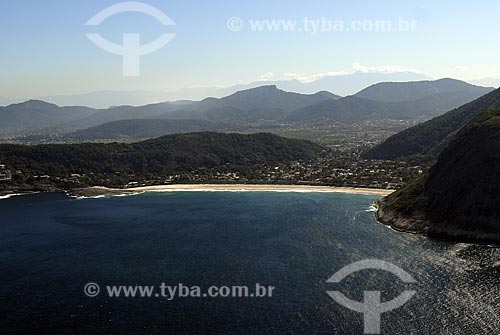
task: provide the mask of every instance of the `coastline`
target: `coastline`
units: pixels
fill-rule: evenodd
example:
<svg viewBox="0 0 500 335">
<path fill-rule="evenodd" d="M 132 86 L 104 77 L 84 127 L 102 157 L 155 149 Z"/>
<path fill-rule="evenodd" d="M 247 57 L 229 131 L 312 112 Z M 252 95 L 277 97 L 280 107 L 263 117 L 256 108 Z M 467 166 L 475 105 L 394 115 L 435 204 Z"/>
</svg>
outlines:
<svg viewBox="0 0 500 335">
<path fill-rule="evenodd" d="M 9 194 L 0 194 L 0 200 L 5 199 L 11 198 L 11 197 L 23 195 L 23 193 L 13 193 Z"/>
<path fill-rule="evenodd" d="M 496 248 L 500 247 L 500 234 L 495 234 L 478 231 L 465 230 L 459 227 L 455 227 L 451 224 L 437 225 L 425 219 L 425 214 L 421 213 L 415 213 L 415 216 L 402 215 L 396 211 L 384 208 L 384 200 L 376 201 L 375 219 L 380 223 L 399 233 L 405 233 L 423 236 L 433 240 L 451 243 L 463 243 L 474 244 Z"/>
<path fill-rule="evenodd" d="M 129 188 L 110 188 L 98 186 L 73 190 L 68 193 L 72 196 L 79 197 L 103 197 L 108 196 L 131 195 L 146 192 L 297 192 L 340 193 L 385 196 L 391 194 L 395 190 L 385 189 L 357 188 L 353 187 L 316 186 L 302 185 L 282 185 L 248 184 L 167 184 L 163 185 L 146 186 Z"/>
<path fill-rule="evenodd" d="M 378 222 L 396 231 L 401 232 L 421 235 L 428 236 L 429 228 L 430 223 L 424 219 L 425 215 L 421 213 L 410 216 L 403 215 L 393 210 L 388 210 L 385 204 L 384 198 L 376 202 L 376 206 L 375 217 Z"/>
</svg>

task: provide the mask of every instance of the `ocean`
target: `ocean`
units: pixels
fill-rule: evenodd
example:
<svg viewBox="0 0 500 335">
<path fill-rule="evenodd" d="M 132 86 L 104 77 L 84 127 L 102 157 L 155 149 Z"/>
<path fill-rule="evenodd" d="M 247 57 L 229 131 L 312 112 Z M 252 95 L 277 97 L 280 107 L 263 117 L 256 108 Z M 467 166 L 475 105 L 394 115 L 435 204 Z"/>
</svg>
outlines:
<svg viewBox="0 0 500 335">
<path fill-rule="evenodd" d="M 484 246 L 433 241 L 420 236 L 396 232 L 376 222 L 370 207 L 378 196 L 324 193 L 224 192 L 152 192 L 132 196 L 95 199 L 74 199 L 62 194 L 41 194 L 18 196 L 0 200 L 0 329 L 2 334 L 289 334 L 363 334 L 365 315 L 339 304 L 326 292 L 338 291 L 353 300 L 363 302 L 365 291 L 380 291 L 381 301 L 390 301 L 406 290 L 416 291 L 410 300 L 400 307 L 379 314 L 381 334 L 494 334 L 500 332 L 500 250 Z M 152 286 L 156 291 L 163 282 L 163 287 L 199 287 L 203 293 L 211 287 L 273 287 L 272 295 L 262 296 L 109 296 L 108 286 Z M 382 269 L 367 269 L 351 273 L 341 281 L 333 283 L 326 280 L 344 267 L 366 259 L 390 262 L 411 275 L 415 282 L 409 283 Z M 100 293 L 86 291 L 89 283 L 98 285 Z"/>
</svg>

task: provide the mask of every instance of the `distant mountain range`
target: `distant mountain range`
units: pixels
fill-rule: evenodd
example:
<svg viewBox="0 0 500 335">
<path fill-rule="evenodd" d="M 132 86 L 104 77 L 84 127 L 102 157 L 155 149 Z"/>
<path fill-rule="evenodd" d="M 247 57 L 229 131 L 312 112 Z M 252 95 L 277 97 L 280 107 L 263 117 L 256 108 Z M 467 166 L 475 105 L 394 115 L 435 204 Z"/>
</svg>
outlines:
<svg viewBox="0 0 500 335">
<path fill-rule="evenodd" d="M 153 138 L 176 133 L 184 133 L 208 131 L 214 131 L 222 132 L 234 129 L 230 125 L 203 120 L 172 120 L 150 119 L 130 119 L 128 120 L 113 121 L 101 125 L 69 133 L 65 135 L 63 139 L 67 141 L 93 141 L 114 140 L 121 141 L 146 139 Z"/>
<path fill-rule="evenodd" d="M 382 83 L 373 85 L 351 96 L 336 100 L 325 101 L 299 109 L 287 117 L 287 121 L 298 122 L 317 119 L 351 122 L 368 120 L 389 119 L 420 119 L 433 117 L 477 98 L 493 90 L 494 89 L 476 86 L 461 81 L 450 79 L 442 79 L 435 81 L 426 81 L 403 83 Z"/>
<path fill-rule="evenodd" d="M 99 110 L 95 113 L 73 122 L 59 125 L 66 128 L 83 128 L 95 126 L 108 122 L 129 119 L 144 119 L 148 118 L 206 120 L 217 122 L 247 123 L 262 120 L 270 121 L 283 119 L 294 109 L 326 100 L 335 99 L 340 97 L 328 92 L 321 92 L 309 95 L 287 92 L 278 89 L 274 86 L 264 86 L 242 91 L 223 98 L 207 98 L 197 102 L 168 102 L 137 107 L 127 106 L 121 106 L 103 110 Z"/>
<path fill-rule="evenodd" d="M 411 106 L 407 108 L 381 102 L 373 100 L 368 100 L 352 96 L 332 101 L 325 101 L 298 109 L 287 117 L 286 121 L 294 123 L 300 123 L 306 121 L 320 120 L 329 121 L 352 122 L 367 120 L 390 119 L 408 119 L 413 117 L 409 110 Z M 415 113 L 413 116 L 424 116 L 420 113 Z"/>
<path fill-rule="evenodd" d="M 355 94 L 356 97 L 384 102 L 399 102 L 412 101 L 437 96 L 441 96 L 444 94 L 463 94 L 480 96 L 486 94 L 488 90 L 493 90 L 493 88 L 487 88 L 479 86 L 475 86 L 465 82 L 447 78 L 433 81 L 404 82 L 402 83 L 392 82 L 385 82 L 376 84 L 366 88 Z"/>
<path fill-rule="evenodd" d="M 452 138 L 454 134 L 468 122 L 479 114 L 493 108 L 500 108 L 500 89 L 498 89 L 447 113 L 415 126 L 407 129 L 391 137 L 381 144 L 373 148 L 365 154 L 365 158 L 386 159 L 391 159 L 406 158 L 410 157 L 422 160 L 434 159 Z"/>
<path fill-rule="evenodd" d="M 322 91 L 328 91 L 344 96 L 351 95 L 368 86 L 381 82 L 405 82 L 432 79 L 427 76 L 419 73 L 411 72 L 375 73 L 354 72 L 349 74 L 335 75 L 325 74 L 322 78 L 309 82 L 304 82 L 296 79 L 271 81 L 256 81 L 244 85 L 240 84 L 227 87 L 202 87 L 188 88 L 172 92 L 139 90 L 133 91 L 101 91 L 70 95 L 49 96 L 37 97 L 36 99 L 54 103 L 61 106 L 86 106 L 99 109 L 122 105 L 139 106 L 167 101 L 186 100 L 201 100 L 207 97 L 221 98 L 243 90 L 265 86 L 275 86 L 284 91 L 306 94 L 311 94 Z M 23 99 L 12 100 L 0 97 L 0 106 L 27 100 Z"/>
<path fill-rule="evenodd" d="M 0 107 L 0 129 L 40 129 L 55 126 L 65 122 L 71 122 L 96 113 L 96 110 L 88 107 L 60 107 L 54 104 L 36 100 L 30 100 L 23 103 L 13 104 L 6 107 Z"/>
<path fill-rule="evenodd" d="M 468 114 L 467 119 L 471 114 L 475 115 L 452 139 L 443 151 L 429 173 L 418 178 L 402 189 L 392 194 L 380 203 L 378 214 L 379 219 L 397 229 L 412 232 L 420 233 L 433 237 L 469 242 L 500 243 L 500 109 L 484 109 L 485 99 L 468 105 L 462 112 Z M 500 94 L 499 89 L 489 95 L 488 99 L 492 99 Z M 453 120 L 448 119 L 449 123 L 456 125 Z M 439 134 L 440 128 L 435 128 Z"/>
<path fill-rule="evenodd" d="M 341 96 L 345 96 L 352 95 L 361 90 L 377 83 L 386 82 L 404 82 L 430 80 L 431 78 L 423 74 L 411 72 L 375 73 L 356 72 L 354 73 L 331 76 L 327 75 L 319 79 L 309 82 L 303 82 L 296 79 L 290 80 L 266 81 L 259 81 L 244 85 L 236 85 L 231 87 L 230 90 L 240 91 L 265 85 L 274 85 L 281 89 L 286 91 L 297 92 L 306 94 L 310 94 L 321 91 L 325 91 L 334 92 Z M 219 91 L 224 95 L 230 94 L 230 91 Z"/>
<path fill-rule="evenodd" d="M 439 115 L 450 109 L 455 108 L 492 90 L 451 79 L 444 79 L 432 82 L 426 81 L 407 83 L 390 83 L 378 84 L 367 88 L 355 95 L 343 98 L 337 95 L 324 91 L 312 94 L 302 94 L 283 91 L 274 86 L 263 86 L 237 92 L 223 98 L 206 98 L 200 101 L 188 101 L 166 102 L 136 107 L 130 106 L 119 106 L 107 109 L 94 109 L 87 107 L 62 107 L 41 101 L 32 100 L 22 103 L 0 108 L 0 130 L 13 129 L 25 129 L 28 134 L 31 130 L 53 128 L 71 131 L 95 127 L 111 122 L 127 120 L 142 120 L 116 123 L 78 135 L 90 139 L 89 134 L 94 134 L 109 130 L 110 139 L 126 137 L 134 132 L 148 138 L 160 135 L 160 128 L 165 127 L 165 134 L 173 132 L 174 122 L 159 122 L 155 125 L 146 119 L 169 120 L 190 120 L 191 124 L 177 122 L 179 127 L 178 132 L 205 130 L 216 130 L 221 128 L 250 127 L 260 124 L 275 126 L 289 123 L 299 127 L 304 121 L 322 124 L 326 122 L 357 122 L 388 119 L 399 120 L 420 120 Z M 133 130 L 135 122 L 137 130 Z M 199 124 L 193 124 L 194 119 Z"/>
</svg>

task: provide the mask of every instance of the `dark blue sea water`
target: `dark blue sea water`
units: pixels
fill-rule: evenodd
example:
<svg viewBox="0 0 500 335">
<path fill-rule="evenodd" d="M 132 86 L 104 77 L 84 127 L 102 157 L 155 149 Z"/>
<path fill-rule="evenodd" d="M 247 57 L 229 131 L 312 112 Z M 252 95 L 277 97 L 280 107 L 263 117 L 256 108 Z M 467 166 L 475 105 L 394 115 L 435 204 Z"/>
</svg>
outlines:
<svg viewBox="0 0 500 335">
<path fill-rule="evenodd" d="M 382 315 L 381 330 L 383 334 L 498 334 L 500 330 L 500 250 L 481 246 L 439 242 L 412 235 L 395 232 L 377 223 L 368 208 L 377 197 L 360 195 L 313 193 L 225 192 L 180 192 L 176 193 L 147 193 L 135 196 L 100 199 L 72 199 L 62 194 L 40 194 L 0 200 L 0 334 L 198 334 L 209 333 L 234 334 L 363 334 L 363 315 L 339 305 L 325 291 L 337 290 L 354 300 L 362 301 L 364 290 L 380 290 L 384 301 L 393 299 L 406 289 L 417 290 L 415 296 L 403 306 Z M 176 298 L 171 300 L 161 297 L 140 298 L 110 297 L 105 294 L 105 285 L 158 285 L 162 284 L 200 287 L 246 285 L 253 288 L 257 284 L 275 286 L 272 297 L 220 298 Z M 366 270 L 353 274 L 338 284 L 326 283 L 329 277 L 347 264 L 368 258 L 388 261 L 406 270 L 417 282 L 409 285 L 388 272 L 377 270 Z M 101 292 L 97 297 L 87 297 L 82 289 L 89 282 L 100 284 Z"/>
</svg>

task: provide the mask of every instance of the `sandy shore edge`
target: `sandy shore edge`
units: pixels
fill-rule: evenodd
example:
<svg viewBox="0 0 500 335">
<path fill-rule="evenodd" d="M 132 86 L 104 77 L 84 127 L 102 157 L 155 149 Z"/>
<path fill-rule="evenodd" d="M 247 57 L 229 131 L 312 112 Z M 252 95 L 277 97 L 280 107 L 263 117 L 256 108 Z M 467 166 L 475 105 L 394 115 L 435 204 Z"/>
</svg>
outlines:
<svg viewBox="0 0 500 335">
<path fill-rule="evenodd" d="M 75 190 L 71 192 L 72 195 L 80 197 L 96 197 L 134 194 L 146 192 L 185 192 L 189 191 L 208 192 L 212 192 L 216 191 L 223 192 L 308 192 L 341 193 L 386 196 L 395 190 L 383 189 L 360 188 L 350 187 L 311 186 L 307 185 L 274 185 L 240 184 L 169 184 L 167 185 L 161 185 L 137 187 L 120 189 L 116 188 L 108 188 L 98 186 Z"/>
</svg>

